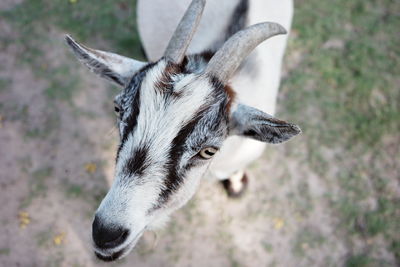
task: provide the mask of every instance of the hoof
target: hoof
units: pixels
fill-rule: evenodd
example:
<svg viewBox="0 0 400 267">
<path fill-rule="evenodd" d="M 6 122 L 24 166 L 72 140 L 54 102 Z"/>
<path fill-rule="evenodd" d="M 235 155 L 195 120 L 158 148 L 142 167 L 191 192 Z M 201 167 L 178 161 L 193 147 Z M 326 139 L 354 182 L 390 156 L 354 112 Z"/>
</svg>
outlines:
<svg viewBox="0 0 400 267">
<path fill-rule="evenodd" d="M 221 182 L 229 198 L 240 198 L 244 193 L 247 189 L 248 185 L 248 179 L 247 174 L 243 173 L 242 177 L 238 179 L 232 178 L 232 177 L 228 179 L 222 180 Z"/>
</svg>

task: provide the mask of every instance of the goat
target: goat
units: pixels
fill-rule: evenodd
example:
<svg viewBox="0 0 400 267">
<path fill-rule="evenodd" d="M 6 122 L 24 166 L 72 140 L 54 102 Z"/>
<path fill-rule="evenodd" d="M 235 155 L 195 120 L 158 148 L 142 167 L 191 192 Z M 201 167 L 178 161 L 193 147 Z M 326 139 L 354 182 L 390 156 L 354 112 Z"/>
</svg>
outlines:
<svg viewBox="0 0 400 267">
<path fill-rule="evenodd" d="M 281 63 L 286 43 L 286 36 L 276 37 L 265 45 L 259 46 L 249 57 L 245 59 L 260 43 L 271 37 L 286 33 L 285 28 L 277 23 L 267 22 L 246 26 L 267 19 L 274 20 L 289 28 L 292 14 L 292 0 L 275 1 L 271 0 L 210 0 L 202 18 L 206 0 L 169 0 L 140 0 L 138 4 L 138 25 L 144 48 L 150 62 L 142 62 L 115 54 L 89 48 L 77 42 L 67 35 L 66 41 L 78 59 L 95 73 L 123 88 L 114 100 L 120 139 L 116 157 L 115 180 L 96 212 L 92 227 L 95 254 L 103 261 L 112 261 L 127 255 L 140 238 L 145 230 L 158 228 L 165 224 L 171 213 L 184 205 L 194 194 L 202 177 L 208 168 L 218 179 L 228 181 L 228 190 L 233 196 L 243 191 L 244 169 L 252 161 L 259 157 L 264 148 L 264 143 L 281 143 L 300 133 L 300 128 L 296 125 L 274 118 L 276 97 L 279 84 Z"/>
</svg>

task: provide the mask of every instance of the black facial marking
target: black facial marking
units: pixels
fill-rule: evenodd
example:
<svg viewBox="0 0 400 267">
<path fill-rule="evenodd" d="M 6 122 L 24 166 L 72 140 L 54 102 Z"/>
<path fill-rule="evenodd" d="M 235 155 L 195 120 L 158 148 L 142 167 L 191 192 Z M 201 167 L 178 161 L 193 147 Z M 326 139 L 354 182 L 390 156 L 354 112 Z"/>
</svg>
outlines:
<svg viewBox="0 0 400 267">
<path fill-rule="evenodd" d="M 211 83 L 213 87 L 214 90 L 212 91 L 217 95 L 224 95 L 225 91 L 224 93 L 224 85 L 219 79 L 214 76 L 210 77 L 211 79 Z"/>
<path fill-rule="evenodd" d="M 121 107 L 125 109 L 128 104 L 132 110 L 130 115 L 124 122 L 126 125 L 122 134 L 121 138 L 121 142 L 118 149 L 117 154 L 116 160 L 118 161 L 119 155 L 121 150 L 129 135 L 133 130 L 137 123 L 137 119 L 140 111 L 140 87 L 144 78 L 146 74 L 156 63 L 151 63 L 142 68 L 142 69 L 133 76 L 129 84 L 124 91 L 124 95 L 122 99 Z"/>
<path fill-rule="evenodd" d="M 179 173 L 178 166 L 177 166 L 185 150 L 186 140 L 190 135 L 193 131 L 196 125 L 203 116 L 207 111 L 207 108 L 202 107 L 190 121 L 184 125 L 175 137 L 172 142 L 172 146 L 170 151 L 168 163 L 166 165 L 167 172 L 167 176 L 164 182 L 164 188 L 160 194 L 160 198 L 159 202 L 154 209 L 158 208 L 168 200 L 172 192 L 178 189 L 180 184 L 183 182 L 183 177 L 184 173 Z"/>
<path fill-rule="evenodd" d="M 203 119 L 208 120 L 204 125 L 210 133 L 220 132 L 221 136 L 225 132 L 221 129 L 221 125 L 223 124 L 227 125 L 228 115 L 226 112 L 226 104 L 227 102 L 226 95 L 221 94 L 203 107 L 199 109 L 190 121 L 184 125 L 173 140 L 168 162 L 166 165 L 167 175 L 164 181 L 164 189 L 161 191 L 158 202 L 153 209 L 154 210 L 161 207 L 165 203 L 168 201 L 172 193 L 179 189 L 180 186 L 183 182 L 184 177 L 187 171 L 203 162 L 195 159 L 189 160 L 186 165 L 179 169 L 179 162 L 181 161 L 183 153 L 188 149 L 187 145 L 187 141 L 191 136 L 199 122 Z M 216 116 L 212 118 L 208 118 L 207 113 L 217 108 Z"/>
<path fill-rule="evenodd" d="M 149 165 L 147 156 L 148 154 L 148 148 L 146 147 L 141 147 L 136 149 L 132 155 L 132 157 L 128 159 L 124 168 L 127 175 L 131 176 L 134 175 L 141 176 Z"/>
</svg>

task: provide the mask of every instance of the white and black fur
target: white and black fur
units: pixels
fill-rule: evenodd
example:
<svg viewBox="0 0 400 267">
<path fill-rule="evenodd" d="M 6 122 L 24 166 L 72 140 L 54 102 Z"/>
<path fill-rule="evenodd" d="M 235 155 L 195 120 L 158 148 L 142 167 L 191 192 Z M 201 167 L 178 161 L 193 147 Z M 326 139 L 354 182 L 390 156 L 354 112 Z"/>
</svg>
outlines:
<svg viewBox="0 0 400 267">
<path fill-rule="evenodd" d="M 300 129 L 295 125 L 276 119 L 263 111 L 270 109 L 274 114 L 276 93 L 279 82 L 280 64 L 286 39 L 274 43 L 278 51 L 268 54 L 277 56 L 277 66 L 268 66 L 274 70 L 261 68 L 263 63 L 258 57 L 267 55 L 262 49 L 254 52 L 232 78 L 230 83 L 219 80 L 216 76 L 204 73 L 210 59 L 229 36 L 251 23 L 252 5 L 261 1 L 209 0 L 199 27 L 186 56 L 180 63 L 172 62 L 167 56 L 157 60 L 167 45 L 167 41 L 176 25 L 170 24 L 161 16 L 158 21 L 151 18 L 160 12 L 174 18 L 173 23 L 181 17 L 189 1 L 142 0 L 138 2 L 139 27 L 144 43 L 144 48 L 151 63 L 138 62 L 118 55 L 88 48 L 76 42 L 68 36 L 66 40 L 78 59 L 99 75 L 123 87 L 114 100 L 118 117 L 118 127 L 121 139 L 116 158 L 115 179 L 110 190 L 99 206 L 93 224 L 93 237 L 96 256 L 108 262 L 123 257 L 133 248 L 145 230 L 161 227 L 167 220 L 170 214 L 184 205 L 194 194 L 204 173 L 209 169 L 220 179 L 227 178 L 243 168 L 260 154 L 264 143 L 280 143 L 300 133 Z M 214 39 L 207 39 L 207 19 L 219 12 L 224 15 L 215 29 L 225 29 L 221 34 L 209 33 Z M 266 93 L 256 95 L 264 85 L 272 87 L 272 97 L 265 97 Z M 155 28 L 161 32 L 153 36 L 149 36 Z M 245 95 L 253 95 L 253 99 L 264 98 L 260 103 Z M 272 74 L 273 85 L 268 85 L 268 78 Z M 212 155 L 211 151 L 218 151 L 212 164 Z M 223 10 L 209 10 L 218 7 L 217 2 Z M 150 5 L 158 10 L 149 12 Z M 169 36 L 163 37 L 166 32 Z"/>
</svg>

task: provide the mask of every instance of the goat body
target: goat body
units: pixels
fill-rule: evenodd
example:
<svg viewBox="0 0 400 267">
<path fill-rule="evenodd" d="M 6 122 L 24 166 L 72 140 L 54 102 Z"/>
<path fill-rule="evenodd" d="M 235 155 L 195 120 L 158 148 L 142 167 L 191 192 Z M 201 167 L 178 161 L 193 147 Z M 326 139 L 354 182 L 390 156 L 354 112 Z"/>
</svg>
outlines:
<svg viewBox="0 0 400 267">
<path fill-rule="evenodd" d="M 235 28 L 235 24 L 241 24 L 243 19 L 245 24 L 238 27 L 244 27 L 266 21 L 277 22 L 289 31 L 291 25 L 293 10 L 293 0 L 208 0 L 199 26 L 188 49 L 188 54 L 198 54 L 208 51 L 216 51 L 233 32 L 229 32 L 230 28 Z M 280 80 L 282 60 L 287 41 L 288 35 L 281 35 L 259 45 L 242 64 L 240 68 L 231 80 L 231 85 L 236 93 L 238 102 L 257 108 L 271 115 L 275 114 L 276 101 Z M 137 10 L 138 27 L 144 49 L 150 61 L 156 60 L 161 57 L 175 29 L 191 0 L 138 0 Z M 235 172 L 243 169 L 251 162 L 260 156 L 265 147 L 265 143 L 250 139 L 237 136 L 230 136 L 212 162 L 210 170 L 218 179 L 225 179 L 231 176 Z"/>
</svg>

